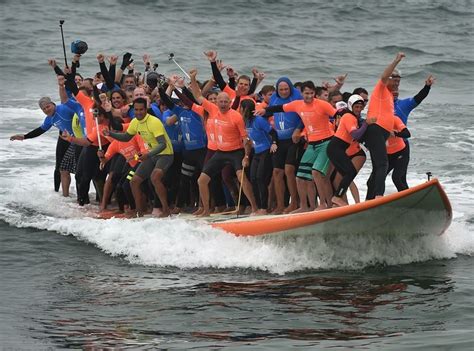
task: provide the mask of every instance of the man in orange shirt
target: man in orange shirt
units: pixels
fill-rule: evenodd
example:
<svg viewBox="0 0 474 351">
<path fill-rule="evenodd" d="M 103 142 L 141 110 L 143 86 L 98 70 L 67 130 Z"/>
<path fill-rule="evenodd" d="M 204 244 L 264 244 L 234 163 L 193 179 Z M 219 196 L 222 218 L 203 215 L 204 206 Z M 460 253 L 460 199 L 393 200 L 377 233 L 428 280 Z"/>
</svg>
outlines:
<svg viewBox="0 0 474 351">
<path fill-rule="evenodd" d="M 330 182 L 326 175 L 329 165 L 329 161 L 326 150 L 330 140 L 334 134 L 334 130 L 329 120 L 336 113 L 336 109 L 329 104 L 329 102 L 315 98 L 316 87 L 312 81 L 307 81 L 302 84 L 303 100 L 296 100 L 286 104 L 272 106 L 265 109 L 257 111 L 256 114 L 272 114 L 278 112 L 295 112 L 301 117 L 302 123 L 294 130 L 293 137 L 294 144 L 298 142 L 301 136 L 301 132 L 304 126 L 309 144 L 300 162 L 297 174 L 297 182 L 298 192 L 300 196 L 300 208 L 297 212 L 303 212 L 309 210 L 306 200 L 307 185 L 305 181 L 314 181 L 321 201 L 317 209 L 324 209 L 332 206 L 331 199 L 332 195 Z"/>
<path fill-rule="evenodd" d="M 251 184 L 245 175 L 243 167 L 249 167 L 249 161 L 250 145 L 242 116 L 236 111 L 231 109 L 231 101 L 229 95 L 224 92 L 219 93 L 217 100 L 217 105 L 213 104 L 203 97 L 196 80 L 197 70 L 190 70 L 191 86 L 192 92 L 197 100 L 209 114 L 209 117 L 214 124 L 215 138 L 217 146 L 217 151 L 209 160 L 205 165 L 198 180 L 199 190 L 203 206 L 203 211 L 198 215 L 205 216 L 210 216 L 209 196 L 209 184 L 211 177 L 218 173 L 227 164 L 231 164 L 235 171 L 238 179 L 243 182 L 242 186 L 243 190 L 251 205 L 253 214 L 257 211 L 257 207 Z"/>
<path fill-rule="evenodd" d="M 372 173 L 369 179 L 374 179 L 368 185 L 366 201 L 367 200 L 383 196 L 385 191 L 385 182 L 388 166 L 388 162 L 386 146 L 386 141 L 393 130 L 394 122 L 394 101 L 392 91 L 397 90 L 399 81 L 395 80 L 391 76 L 396 67 L 401 61 L 405 57 L 405 53 L 398 53 L 395 59 L 384 70 L 371 95 L 368 107 L 367 118 L 376 118 L 376 123 L 369 125 L 364 136 L 365 146 L 369 149 L 372 163 Z"/>
</svg>

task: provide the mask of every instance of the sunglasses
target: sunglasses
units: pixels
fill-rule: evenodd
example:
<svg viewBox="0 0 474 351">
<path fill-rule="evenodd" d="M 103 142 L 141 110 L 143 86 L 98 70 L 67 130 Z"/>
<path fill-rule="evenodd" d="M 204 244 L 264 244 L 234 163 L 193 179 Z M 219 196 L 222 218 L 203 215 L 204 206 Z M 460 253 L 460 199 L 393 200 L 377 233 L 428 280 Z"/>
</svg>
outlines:
<svg viewBox="0 0 474 351">
<path fill-rule="evenodd" d="M 393 75 L 388 77 L 390 78 L 388 79 L 398 79 L 396 78 L 401 79 L 401 76 L 397 75 Z"/>
</svg>

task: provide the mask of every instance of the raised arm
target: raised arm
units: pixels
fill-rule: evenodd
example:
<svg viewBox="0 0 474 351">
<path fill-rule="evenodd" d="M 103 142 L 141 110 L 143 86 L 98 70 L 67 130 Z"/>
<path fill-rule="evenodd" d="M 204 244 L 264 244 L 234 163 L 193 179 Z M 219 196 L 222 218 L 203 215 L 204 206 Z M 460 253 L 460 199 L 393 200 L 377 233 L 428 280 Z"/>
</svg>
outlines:
<svg viewBox="0 0 474 351">
<path fill-rule="evenodd" d="M 414 99 L 417 105 L 419 105 L 428 95 L 430 91 L 432 85 L 435 81 L 437 79 L 430 74 L 426 80 L 425 79 L 425 84 L 423 88 L 414 96 Z"/>
<path fill-rule="evenodd" d="M 54 59 L 48 59 L 48 65 L 53 69 L 56 74 L 56 75 L 60 75 L 64 76 L 65 75 L 63 71 L 57 65 L 56 60 Z"/>
<path fill-rule="evenodd" d="M 123 73 L 127 67 L 128 66 L 133 62 L 133 59 L 131 59 L 132 55 L 132 54 L 127 52 L 127 53 L 124 54 L 123 57 L 122 63 L 120 67 L 116 72 L 115 77 L 115 82 L 120 83 L 122 78 Z"/>
<path fill-rule="evenodd" d="M 386 85 L 389 79 L 389 78 L 393 72 L 393 71 L 396 67 L 401 61 L 405 56 L 405 54 L 401 52 L 399 52 L 393 61 L 386 67 L 381 76 L 381 80 L 384 85 Z"/>
<path fill-rule="evenodd" d="M 68 100 L 69 99 L 67 94 L 65 86 L 66 78 L 62 75 L 58 75 L 57 78 L 59 90 L 59 94 L 60 98 L 62 104 L 65 104 Z"/>
<path fill-rule="evenodd" d="M 221 90 L 224 90 L 227 85 L 224 80 L 219 69 L 216 61 L 217 59 L 217 52 L 213 50 L 204 53 L 210 62 L 213 75 L 214 78 L 216 82 Z"/>
<path fill-rule="evenodd" d="M 190 77 L 190 87 L 193 94 L 196 99 L 196 100 L 200 105 L 204 101 L 204 97 L 202 95 L 201 90 L 198 83 L 197 82 L 196 78 L 197 74 L 197 70 L 196 69 L 192 69 L 189 73 Z"/>
</svg>

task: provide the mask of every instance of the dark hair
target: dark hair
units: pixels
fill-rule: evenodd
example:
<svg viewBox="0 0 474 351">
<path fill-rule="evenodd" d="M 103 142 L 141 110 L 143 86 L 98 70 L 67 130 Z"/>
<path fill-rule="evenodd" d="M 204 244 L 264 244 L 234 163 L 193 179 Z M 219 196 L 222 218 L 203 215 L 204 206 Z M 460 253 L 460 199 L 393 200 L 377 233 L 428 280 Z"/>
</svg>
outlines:
<svg viewBox="0 0 474 351">
<path fill-rule="evenodd" d="M 137 82 L 136 78 L 134 74 L 128 74 L 123 76 L 122 75 L 121 83 L 123 83 L 124 82 L 126 78 L 133 78 L 135 86 L 137 83 Z"/>
<path fill-rule="evenodd" d="M 360 95 L 361 93 L 369 95 L 368 91 L 365 89 L 361 87 L 357 88 L 355 88 L 352 93 L 353 94 L 355 94 Z"/>
<path fill-rule="evenodd" d="M 127 96 L 125 92 L 121 89 L 116 89 L 118 90 L 115 90 L 111 92 L 111 97 L 114 93 L 118 93 L 124 100 L 127 100 Z"/>
<path fill-rule="evenodd" d="M 342 97 L 342 93 L 338 90 L 337 90 L 330 92 L 328 98 L 330 101 L 333 97 L 341 95 Z"/>
<path fill-rule="evenodd" d="M 354 95 L 352 93 L 348 92 L 344 92 L 342 95 L 342 97 L 343 101 L 347 103 L 350 97 L 350 96 Z"/>
<path fill-rule="evenodd" d="M 329 90 L 325 87 L 319 86 L 315 88 L 315 94 L 316 96 L 320 96 L 324 91 L 328 91 Z"/>
<path fill-rule="evenodd" d="M 137 98 L 133 101 L 133 105 L 135 108 L 135 104 L 143 104 L 147 109 L 147 100 L 145 98 L 139 97 Z"/>
<path fill-rule="evenodd" d="M 82 75 L 81 74 L 76 72 L 75 75 L 76 76 L 78 76 L 82 79 L 84 79 Z"/>
<path fill-rule="evenodd" d="M 261 95 L 266 95 L 267 93 L 275 91 L 275 87 L 272 85 L 266 85 L 264 86 L 263 86 L 259 93 Z"/>
<path fill-rule="evenodd" d="M 237 80 L 237 82 L 241 80 L 242 79 L 246 80 L 250 83 L 251 80 L 249 76 L 245 75 L 240 75 Z"/>
<path fill-rule="evenodd" d="M 241 102 L 240 107 L 243 112 L 242 115 L 244 119 L 244 122 L 251 122 L 255 117 L 254 115 L 255 105 L 254 101 L 250 99 L 246 99 Z"/>
<path fill-rule="evenodd" d="M 301 86 L 301 90 L 304 91 L 305 88 L 308 88 L 316 92 L 316 88 L 313 82 L 311 81 L 306 81 L 304 82 L 303 82 Z"/>
</svg>

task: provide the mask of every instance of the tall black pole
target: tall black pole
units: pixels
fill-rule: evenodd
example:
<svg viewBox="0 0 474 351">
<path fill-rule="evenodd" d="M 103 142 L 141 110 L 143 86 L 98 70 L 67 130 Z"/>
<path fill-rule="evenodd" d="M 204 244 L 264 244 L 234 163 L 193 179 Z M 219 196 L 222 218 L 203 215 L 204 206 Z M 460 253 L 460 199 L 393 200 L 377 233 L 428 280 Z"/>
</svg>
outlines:
<svg viewBox="0 0 474 351">
<path fill-rule="evenodd" d="M 65 21 L 63 20 L 59 20 L 60 24 L 62 40 L 63 49 L 65 64 L 66 68 L 68 68 L 68 65 L 66 56 L 66 52 L 64 39 L 63 30 L 63 25 Z"/>
</svg>

